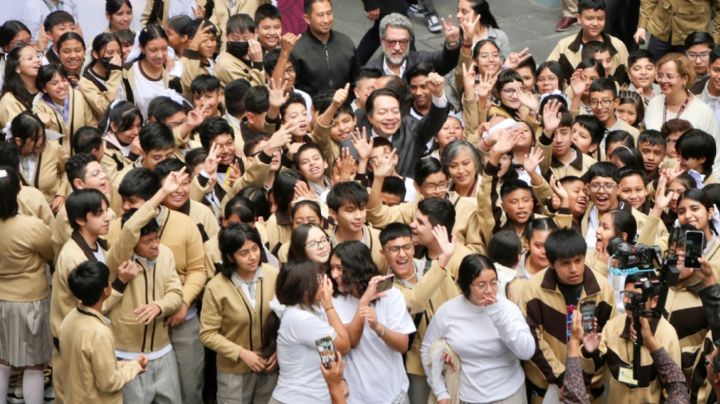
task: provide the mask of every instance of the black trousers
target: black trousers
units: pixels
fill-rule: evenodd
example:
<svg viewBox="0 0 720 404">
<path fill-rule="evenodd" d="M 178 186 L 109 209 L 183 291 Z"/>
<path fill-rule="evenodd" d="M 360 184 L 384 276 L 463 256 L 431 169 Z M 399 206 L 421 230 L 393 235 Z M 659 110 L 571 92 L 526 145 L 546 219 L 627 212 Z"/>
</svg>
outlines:
<svg viewBox="0 0 720 404">
<path fill-rule="evenodd" d="M 615 36 L 623 42 L 629 51 L 637 49 L 638 47 L 633 38 L 636 31 L 639 20 L 639 14 L 640 0 L 605 0 L 606 4 L 606 15 L 605 32 L 610 35 Z"/>
</svg>

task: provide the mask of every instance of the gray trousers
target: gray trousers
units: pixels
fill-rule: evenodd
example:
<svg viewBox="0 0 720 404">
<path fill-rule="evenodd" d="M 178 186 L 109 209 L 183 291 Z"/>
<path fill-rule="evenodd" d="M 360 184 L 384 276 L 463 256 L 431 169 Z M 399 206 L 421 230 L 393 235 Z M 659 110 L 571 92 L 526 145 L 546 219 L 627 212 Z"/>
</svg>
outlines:
<svg viewBox="0 0 720 404">
<path fill-rule="evenodd" d="M 426 376 L 421 376 L 412 374 L 408 374 L 409 382 L 409 390 L 408 394 L 411 404 L 426 404 L 428 400 L 431 390 L 427 382 Z"/>
<path fill-rule="evenodd" d="M 179 375 L 182 400 L 182 404 L 203 404 L 202 394 L 204 382 L 204 348 L 199 338 L 200 326 L 199 317 L 197 316 L 170 330 L 170 338 L 177 360 L 177 367 Z"/>
<path fill-rule="evenodd" d="M 266 404 L 270 401 L 272 393 L 277 383 L 278 374 L 262 374 L 252 373 L 244 375 L 226 373 L 218 371 L 217 378 L 218 387 L 217 394 L 217 404 Z"/>
<path fill-rule="evenodd" d="M 523 382 L 523 385 L 512 395 L 503 400 L 495 401 L 489 404 L 528 404 L 525 385 Z M 471 403 L 460 400 L 460 404 L 474 404 Z"/>
<path fill-rule="evenodd" d="M 122 388 L 123 400 L 126 403 L 145 404 L 172 404 L 181 402 L 179 377 L 175 354 L 172 350 L 171 352 L 156 360 L 149 361 L 145 372 L 140 374 Z"/>
</svg>

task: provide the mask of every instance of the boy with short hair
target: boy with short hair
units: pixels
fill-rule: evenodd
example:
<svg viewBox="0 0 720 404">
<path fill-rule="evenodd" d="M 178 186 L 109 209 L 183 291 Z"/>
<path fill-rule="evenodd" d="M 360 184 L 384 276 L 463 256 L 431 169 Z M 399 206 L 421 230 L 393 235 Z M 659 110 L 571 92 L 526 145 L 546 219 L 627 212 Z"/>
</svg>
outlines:
<svg viewBox="0 0 720 404">
<path fill-rule="evenodd" d="M 309 188 L 321 199 L 329 191 L 332 186 L 329 180 L 325 175 L 325 172 L 328 168 L 328 164 L 322 155 L 322 151 L 318 145 L 314 143 L 306 143 L 300 146 L 295 156 L 295 163 L 299 172 L 307 183 Z"/>
<path fill-rule="evenodd" d="M 544 113 L 542 134 L 538 138 L 538 147 L 544 151 L 545 159 L 550 161 L 541 163 L 541 168 L 548 167 L 545 170 L 545 176 L 549 177 L 548 171 L 557 178 L 560 179 L 568 175 L 577 176 L 581 176 L 587 171 L 588 167 L 595 163 L 595 159 L 584 153 L 573 143 L 573 117 L 570 113 L 564 112 L 555 117 L 551 117 L 551 113 Z"/>
<path fill-rule="evenodd" d="M 406 195 L 406 191 L 405 184 L 400 177 L 391 176 L 391 177 L 386 178 L 383 184 L 381 197 L 382 203 L 388 206 L 396 206 L 403 202 Z"/>
<path fill-rule="evenodd" d="M 257 38 L 264 51 L 268 51 L 279 47 L 282 33 L 282 21 L 281 14 L 278 8 L 271 4 L 261 4 L 257 9 L 254 16 L 254 23 L 256 28 Z M 265 70 L 270 72 L 273 70 Z"/>
<path fill-rule="evenodd" d="M 236 79 L 245 79 L 254 86 L 265 86 L 265 75 L 262 64 L 263 53 L 260 44 L 254 39 L 255 27 L 253 19 L 248 14 L 235 14 L 228 19 L 225 32 L 226 46 L 225 50 L 219 54 L 216 60 L 216 76 L 224 86 Z"/>
<path fill-rule="evenodd" d="M 644 171 L 645 176 L 649 182 L 655 182 L 659 177 L 659 168 L 664 160 L 666 153 L 667 142 L 660 132 L 655 130 L 646 130 L 639 135 L 637 143 L 638 147 L 643 159 Z"/>
<path fill-rule="evenodd" d="M 577 115 L 572 125 L 572 142 L 581 152 L 590 156 L 597 160 L 600 155 L 599 150 L 605 135 L 605 129 L 601 122 L 593 115 Z"/>
<path fill-rule="evenodd" d="M 352 103 L 353 112 L 360 110 L 365 111 L 365 104 L 369 96 L 376 88 L 376 80 L 382 76 L 382 72 L 379 70 L 374 68 L 363 67 L 359 71 L 355 79 L 355 82 L 353 88 L 355 99 Z"/>
<path fill-rule="evenodd" d="M 410 67 L 405 73 L 404 77 L 409 86 L 410 93 L 413 100 L 410 111 L 410 116 L 419 120 L 428 113 L 432 104 L 432 96 L 425 83 L 429 74 L 434 71 L 434 66 L 429 63 L 424 63 L 420 62 Z"/>
<path fill-rule="evenodd" d="M 616 84 L 612 79 L 606 78 L 601 78 L 594 81 L 591 85 L 589 91 L 590 102 L 589 104 L 592 109 L 593 115 L 599 119 L 608 132 L 619 130 L 623 130 L 631 134 L 636 142 L 639 135 L 638 129 L 633 127 L 626 122 L 616 117 L 615 112 L 615 108 L 620 105 L 620 100 L 617 95 L 617 89 Z M 600 147 L 605 147 L 603 142 Z"/>
<path fill-rule="evenodd" d="M 61 35 L 67 32 L 72 32 L 76 31 L 75 19 L 69 12 L 62 10 L 56 10 L 47 15 L 43 23 L 44 31 L 53 45 L 45 52 L 45 57 L 48 63 L 60 65 L 61 63 L 58 52 L 57 43 Z M 33 35 L 33 37 L 38 38 L 37 36 Z"/>
<path fill-rule="evenodd" d="M 566 344 L 570 337 L 573 312 L 583 303 L 592 302 L 595 307 L 594 312 L 598 330 L 602 330 L 613 314 L 614 292 L 607 280 L 595 274 L 585 263 L 586 245 L 582 235 L 571 229 L 561 229 L 550 234 L 545 243 L 545 251 L 550 264 L 549 268 L 533 277 L 528 281 L 524 295 L 520 302 L 520 307 L 536 340 L 538 347 L 535 354 L 524 366 L 532 403 L 541 403 L 548 389 L 553 385 L 557 388 L 561 387 L 565 371 Z M 604 368 L 590 373 L 592 377 L 589 387 L 589 391 L 593 399 L 599 398 L 603 393 L 604 376 Z"/>
<path fill-rule="evenodd" d="M 265 120 L 270 106 L 269 97 L 269 93 L 267 88 L 264 84 L 254 86 L 249 89 L 245 96 L 245 115 L 241 127 L 243 139 L 246 141 L 251 138 L 265 135 Z"/>
<path fill-rule="evenodd" d="M 604 33 L 606 13 L 606 6 L 604 0 L 580 0 L 578 3 L 578 18 L 581 28 L 578 33 L 561 39 L 546 60 L 558 61 L 571 71 L 579 64 L 582 59 L 581 50 L 586 43 L 593 41 L 599 41 L 608 45 L 612 58 L 612 64 L 614 68 L 627 64 L 628 52 L 626 47 L 622 41 L 608 34 Z M 610 75 L 615 72 L 613 70 L 607 74 Z"/>
<path fill-rule="evenodd" d="M 102 314 L 103 303 L 111 296 L 110 272 L 107 266 L 100 262 L 86 261 L 73 270 L 68 277 L 68 283 L 73 295 L 81 303 L 67 315 L 60 326 L 59 334 L 62 368 L 55 375 L 65 387 L 65 400 L 70 403 L 87 401 L 119 404 L 124 401 L 120 391 L 138 375 L 145 372 L 148 362 L 147 356 L 141 355 L 134 360 L 117 362 L 115 354 L 115 345 L 112 331 L 109 327 L 110 320 Z"/>
<path fill-rule="evenodd" d="M 613 63 L 611 49 L 609 45 L 604 42 L 598 41 L 591 41 L 583 45 L 581 52 L 581 60 L 590 59 L 594 59 L 602 64 L 605 72 L 605 77 L 612 77 L 610 72 L 615 70 Z"/>
<path fill-rule="evenodd" d="M 190 85 L 190 93 L 193 104 L 195 108 L 204 112 L 206 119 L 210 117 L 220 117 L 221 115 L 223 93 L 221 84 L 217 77 L 207 74 L 202 74 L 194 77 Z"/>
<path fill-rule="evenodd" d="M 417 334 L 411 334 L 405 359 L 405 364 L 410 384 L 408 395 L 412 402 L 426 402 L 430 391 L 420 357 L 420 349 L 425 332 L 437 308 L 460 293 L 447 268 L 450 259 L 454 256 L 455 246 L 450 242 L 447 229 L 438 227 L 433 229 L 433 233 L 440 244 L 442 252 L 436 260 L 432 260 L 429 268 L 423 268 L 421 261 L 414 259 L 415 249 L 412 229 L 406 224 L 392 223 L 380 232 L 380 239 L 383 255 L 390 269 L 395 276 L 394 287 L 401 291 L 417 330 Z"/>
</svg>

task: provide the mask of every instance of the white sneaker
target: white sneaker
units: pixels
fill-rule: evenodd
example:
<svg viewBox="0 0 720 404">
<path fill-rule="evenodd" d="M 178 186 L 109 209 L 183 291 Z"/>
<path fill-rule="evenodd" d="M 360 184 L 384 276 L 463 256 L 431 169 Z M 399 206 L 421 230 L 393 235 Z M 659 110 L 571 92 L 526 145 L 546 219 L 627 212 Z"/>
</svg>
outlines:
<svg viewBox="0 0 720 404">
<path fill-rule="evenodd" d="M 432 33 L 438 33 L 442 31 L 442 25 L 441 27 L 440 21 L 437 15 L 436 14 L 432 14 L 427 17 L 427 26 L 428 30 Z"/>
<path fill-rule="evenodd" d="M 427 11 L 421 4 L 413 4 L 409 6 L 407 11 L 409 15 L 417 17 L 421 17 L 424 18 Z"/>
</svg>

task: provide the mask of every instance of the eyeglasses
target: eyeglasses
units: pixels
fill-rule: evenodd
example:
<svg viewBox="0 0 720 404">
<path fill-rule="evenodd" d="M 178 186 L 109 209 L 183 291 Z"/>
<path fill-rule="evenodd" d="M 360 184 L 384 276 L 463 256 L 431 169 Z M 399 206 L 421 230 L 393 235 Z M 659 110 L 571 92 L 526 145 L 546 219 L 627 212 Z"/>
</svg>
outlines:
<svg viewBox="0 0 720 404">
<path fill-rule="evenodd" d="M 385 43 L 390 46 L 395 47 L 393 46 L 399 45 L 402 47 L 404 47 L 408 45 L 410 41 L 409 39 L 400 39 L 396 40 L 390 39 L 384 39 Z"/>
<path fill-rule="evenodd" d="M 606 107 L 610 106 L 613 101 L 612 99 L 605 99 L 599 100 L 595 99 L 590 101 L 590 106 L 593 107 L 597 107 L 599 106 Z"/>
<path fill-rule="evenodd" d="M 699 59 L 705 61 L 703 60 L 708 60 L 710 56 L 710 52 L 703 52 L 699 53 L 691 52 L 686 52 L 686 56 L 690 59 L 692 60 Z"/>
<path fill-rule="evenodd" d="M 414 249 L 414 245 L 412 243 L 400 246 L 393 246 L 387 247 L 387 249 L 390 253 L 394 254 L 398 254 L 401 250 L 408 254 L 412 253 Z"/>
<path fill-rule="evenodd" d="M 611 191 L 615 189 L 618 185 L 614 183 L 591 183 L 589 184 L 588 185 L 588 189 L 592 192 L 597 192 L 603 189 L 607 191 Z"/>
<path fill-rule="evenodd" d="M 443 191 L 448 189 L 448 183 L 446 182 L 440 182 L 438 183 L 427 183 L 422 186 L 423 189 L 427 191 Z"/>
<path fill-rule="evenodd" d="M 490 287 L 491 291 L 493 289 L 497 289 L 499 283 L 497 279 L 496 279 L 489 282 L 484 282 L 472 283 L 471 286 L 479 290 L 484 290 L 488 287 Z"/>
<path fill-rule="evenodd" d="M 319 249 L 328 244 L 329 240 L 327 238 L 323 238 L 325 239 L 322 239 L 306 243 L 305 246 L 308 248 L 315 249 Z"/>
</svg>

